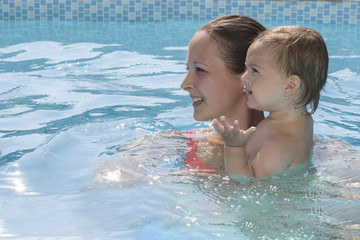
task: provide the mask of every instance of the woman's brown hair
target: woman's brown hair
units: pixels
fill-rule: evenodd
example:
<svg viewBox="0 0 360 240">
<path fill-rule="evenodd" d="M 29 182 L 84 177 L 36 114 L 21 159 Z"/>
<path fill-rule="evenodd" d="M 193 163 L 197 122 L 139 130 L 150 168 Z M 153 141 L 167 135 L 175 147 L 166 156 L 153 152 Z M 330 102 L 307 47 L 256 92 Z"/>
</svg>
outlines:
<svg viewBox="0 0 360 240">
<path fill-rule="evenodd" d="M 210 34 L 210 38 L 212 38 L 218 44 L 219 52 L 220 56 L 224 61 L 229 70 L 235 74 L 242 74 L 245 70 L 245 62 L 247 51 L 249 47 L 255 38 L 262 32 L 267 29 L 259 23 L 253 19 L 245 16 L 237 15 L 228 15 L 226 16 L 220 17 L 209 22 L 200 28 L 199 31 L 205 31 Z"/>
</svg>

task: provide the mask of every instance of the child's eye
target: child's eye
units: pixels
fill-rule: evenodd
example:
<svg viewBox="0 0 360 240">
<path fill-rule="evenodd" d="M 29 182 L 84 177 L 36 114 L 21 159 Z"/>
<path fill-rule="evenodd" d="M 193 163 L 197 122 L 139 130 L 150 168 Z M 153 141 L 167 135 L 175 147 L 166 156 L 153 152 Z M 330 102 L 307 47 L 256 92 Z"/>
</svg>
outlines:
<svg viewBox="0 0 360 240">
<path fill-rule="evenodd" d="M 256 73 L 259 71 L 255 68 L 252 68 L 252 71 Z"/>
</svg>

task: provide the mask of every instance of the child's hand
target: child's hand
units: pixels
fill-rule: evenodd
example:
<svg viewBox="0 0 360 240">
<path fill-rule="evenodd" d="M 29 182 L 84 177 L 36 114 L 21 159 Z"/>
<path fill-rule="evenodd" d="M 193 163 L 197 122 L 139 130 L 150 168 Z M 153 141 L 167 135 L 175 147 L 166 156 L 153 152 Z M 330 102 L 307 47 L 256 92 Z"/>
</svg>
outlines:
<svg viewBox="0 0 360 240">
<path fill-rule="evenodd" d="M 222 116 L 219 121 L 215 118 L 212 122 L 213 126 L 217 132 L 221 135 L 226 145 L 229 146 L 239 147 L 243 146 L 247 143 L 249 139 L 252 134 L 256 129 L 255 127 L 251 127 L 245 131 L 240 129 L 238 120 L 235 120 L 232 127 L 230 124 L 229 124 L 224 116 Z"/>
</svg>

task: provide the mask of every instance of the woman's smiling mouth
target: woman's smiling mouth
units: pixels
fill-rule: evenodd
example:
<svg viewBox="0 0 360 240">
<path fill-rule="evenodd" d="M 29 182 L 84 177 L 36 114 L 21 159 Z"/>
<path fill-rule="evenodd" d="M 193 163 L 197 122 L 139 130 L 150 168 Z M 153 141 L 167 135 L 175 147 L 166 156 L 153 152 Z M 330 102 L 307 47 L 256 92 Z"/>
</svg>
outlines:
<svg viewBox="0 0 360 240">
<path fill-rule="evenodd" d="M 192 97 L 193 105 L 193 106 L 197 106 L 201 104 L 204 100 L 203 98 L 197 97 Z"/>
</svg>

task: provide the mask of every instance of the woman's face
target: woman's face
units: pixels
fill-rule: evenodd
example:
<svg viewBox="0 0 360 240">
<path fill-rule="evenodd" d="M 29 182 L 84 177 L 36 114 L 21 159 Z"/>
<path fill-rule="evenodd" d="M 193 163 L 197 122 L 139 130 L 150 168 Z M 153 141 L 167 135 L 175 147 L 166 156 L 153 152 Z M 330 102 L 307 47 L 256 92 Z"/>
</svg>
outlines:
<svg viewBox="0 0 360 240">
<path fill-rule="evenodd" d="M 226 66 L 224 61 L 220 58 L 219 50 L 215 41 L 211 39 L 208 33 L 204 31 L 198 31 L 190 41 L 186 63 L 188 72 L 181 85 L 182 89 L 188 91 L 193 101 L 194 113 L 194 119 L 198 121 L 208 121 L 221 116 L 226 116 L 228 120 L 235 120 L 237 117 L 236 113 L 239 111 L 239 107 L 240 99 L 245 97 L 241 80 L 241 74 L 236 75 L 231 73 Z"/>
</svg>

